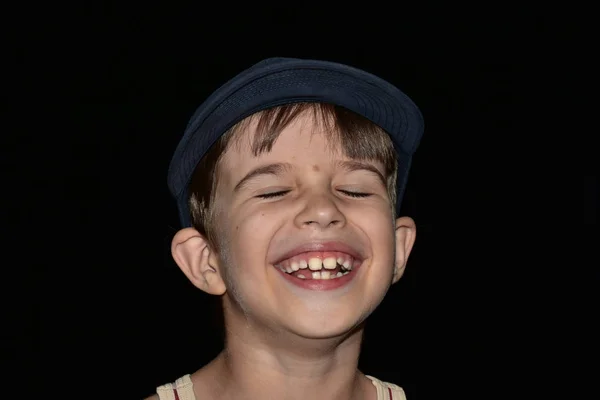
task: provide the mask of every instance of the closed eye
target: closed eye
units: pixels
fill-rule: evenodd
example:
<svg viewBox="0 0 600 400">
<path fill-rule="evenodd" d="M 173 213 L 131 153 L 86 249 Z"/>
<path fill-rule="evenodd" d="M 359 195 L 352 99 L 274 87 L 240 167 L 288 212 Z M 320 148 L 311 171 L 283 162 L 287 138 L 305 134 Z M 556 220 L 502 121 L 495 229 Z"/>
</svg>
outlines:
<svg viewBox="0 0 600 400">
<path fill-rule="evenodd" d="M 280 191 L 262 194 L 261 195 L 257 195 L 256 197 L 264 199 L 268 199 L 273 198 L 280 197 L 288 193 L 290 191 L 288 190 L 283 190 L 285 191 Z"/>
<path fill-rule="evenodd" d="M 280 191 L 262 194 L 260 195 L 255 196 L 263 199 L 267 199 L 280 197 L 290 192 L 288 191 L 290 190 L 283 190 L 285 191 Z M 372 195 L 371 193 L 356 192 L 344 190 L 337 190 L 347 196 L 357 198 L 363 198 L 368 197 Z"/>
<path fill-rule="evenodd" d="M 361 198 L 363 198 L 371 196 L 372 194 L 370 193 L 356 192 L 344 190 L 340 190 L 338 191 L 350 197 Z"/>
</svg>

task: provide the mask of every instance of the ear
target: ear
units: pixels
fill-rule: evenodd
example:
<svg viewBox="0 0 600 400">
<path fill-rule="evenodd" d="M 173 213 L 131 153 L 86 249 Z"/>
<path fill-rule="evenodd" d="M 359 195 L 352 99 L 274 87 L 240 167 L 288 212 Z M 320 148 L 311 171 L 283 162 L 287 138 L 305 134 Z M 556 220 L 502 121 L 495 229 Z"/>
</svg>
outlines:
<svg viewBox="0 0 600 400">
<path fill-rule="evenodd" d="M 393 282 L 394 284 L 401 278 L 404 273 L 408 259 L 416 238 L 416 226 L 414 220 L 409 217 L 402 217 L 397 219 L 395 225 L 396 247 L 396 254 L 394 271 Z"/>
<path fill-rule="evenodd" d="M 207 240 L 196 230 L 192 228 L 186 228 L 179 231 L 172 240 L 171 250 L 174 260 L 191 282 L 197 287 L 210 294 L 216 295 L 220 295 L 224 294 L 226 290 L 224 281 L 220 273 L 218 263 L 218 258 L 215 253 L 210 247 Z"/>
</svg>

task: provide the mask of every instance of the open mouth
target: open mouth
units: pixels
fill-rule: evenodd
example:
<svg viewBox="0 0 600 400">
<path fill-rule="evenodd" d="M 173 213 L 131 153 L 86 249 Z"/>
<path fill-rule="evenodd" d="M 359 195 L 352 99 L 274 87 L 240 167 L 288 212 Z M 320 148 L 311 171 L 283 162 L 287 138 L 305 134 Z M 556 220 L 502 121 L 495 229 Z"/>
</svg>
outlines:
<svg viewBox="0 0 600 400">
<path fill-rule="evenodd" d="M 302 280 L 334 280 L 345 277 L 361 264 L 361 261 L 346 253 L 340 252 L 316 252 L 312 251 L 297 255 L 276 264 L 275 267 L 287 275 Z"/>
</svg>

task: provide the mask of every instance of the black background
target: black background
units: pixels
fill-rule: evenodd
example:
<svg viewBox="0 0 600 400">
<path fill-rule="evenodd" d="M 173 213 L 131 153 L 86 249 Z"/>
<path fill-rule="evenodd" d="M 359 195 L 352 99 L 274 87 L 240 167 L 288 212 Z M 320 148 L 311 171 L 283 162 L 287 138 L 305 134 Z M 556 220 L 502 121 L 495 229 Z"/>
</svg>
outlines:
<svg viewBox="0 0 600 400">
<path fill-rule="evenodd" d="M 213 300 L 192 286 L 169 257 L 170 240 L 178 228 L 177 213 L 166 187 L 167 164 L 192 112 L 214 90 L 233 75 L 265 57 L 280 56 L 324 59 L 346 63 L 374 73 L 396 84 L 419 105 L 427 128 L 410 176 L 403 213 L 416 219 L 419 235 L 405 275 L 369 320 L 361 364 L 362 371 L 405 387 L 409 400 L 417 400 L 417 385 L 423 398 L 445 398 L 444 394 L 488 398 L 512 390 L 497 383 L 514 380 L 502 365 L 518 334 L 507 307 L 521 257 L 514 256 L 515 215 L 523 214 L 522 179 L 533 154 L 522 154 L 514 138 L 522 117 L 516 111 L 528 86 L 522 82 L 527 60 L 535 58 L 547 25 L 536 13 L 524 15 L 507 10 L 433 9 L 425 12 L 369 7 L 325 10 L 312 2 L 258 10 L 252 7 L 201 5 L 194 9 L 177 9 L 163 5 L 124 8 L 107 5 L 21 9 L 9 39 L 14 39 L 16 67 L 6 78 L 19 86 L 10 100 L 16 138 L 9 142 L 9 171 L 15 176 L 7 222 L 15 240 L 8 243 L 5 263 L 16 267 L 33 261 L 35 268 L 11 268 L 24 283 L 24 291 L 4 280 L 11 323 L 6 331 L 17 388 L 76 398 L 141 398 L 151 394 L 157 386 L 196 370 L 219 352 L 220 338 Z M 596 226 L 596 173 L 590 167 L 585 176 L 585 227 Z M 520 237 L 536 234 L 533 222 L 520 220 Z"/>
</svg>

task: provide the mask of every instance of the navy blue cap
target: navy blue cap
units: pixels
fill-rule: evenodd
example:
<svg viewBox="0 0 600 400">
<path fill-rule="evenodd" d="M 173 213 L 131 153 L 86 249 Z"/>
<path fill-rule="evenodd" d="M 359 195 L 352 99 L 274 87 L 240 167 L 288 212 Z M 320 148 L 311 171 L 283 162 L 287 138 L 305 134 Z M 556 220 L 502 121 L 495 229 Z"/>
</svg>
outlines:
<svg viewBox="0 0 600 400">
<path fill-rule="evenodd" d="M 413 155 L 419 144 L 424 128 L 422 115 L 413 101 L 397 88 L 383 79 L 356 68 L 334 62 L 285 58 L 271 58 L 262 61 L 242 72 L 215 91 L 194 113 L 174 154 L 168 172 L 168 186 L 178 205 L 182 227 L 191 227 L 191 217 L 188 203 L 190 194 L 189 185 L 196 166 L 211 147 L 227 130 L 243 119 L 259 111 L 281 105 L 302 102 L 321 102 L 341 106 L 368 119 L 382 128 L 389 134 L 399 155 L 396 209 L 399 211 Z"/>
</svg>

